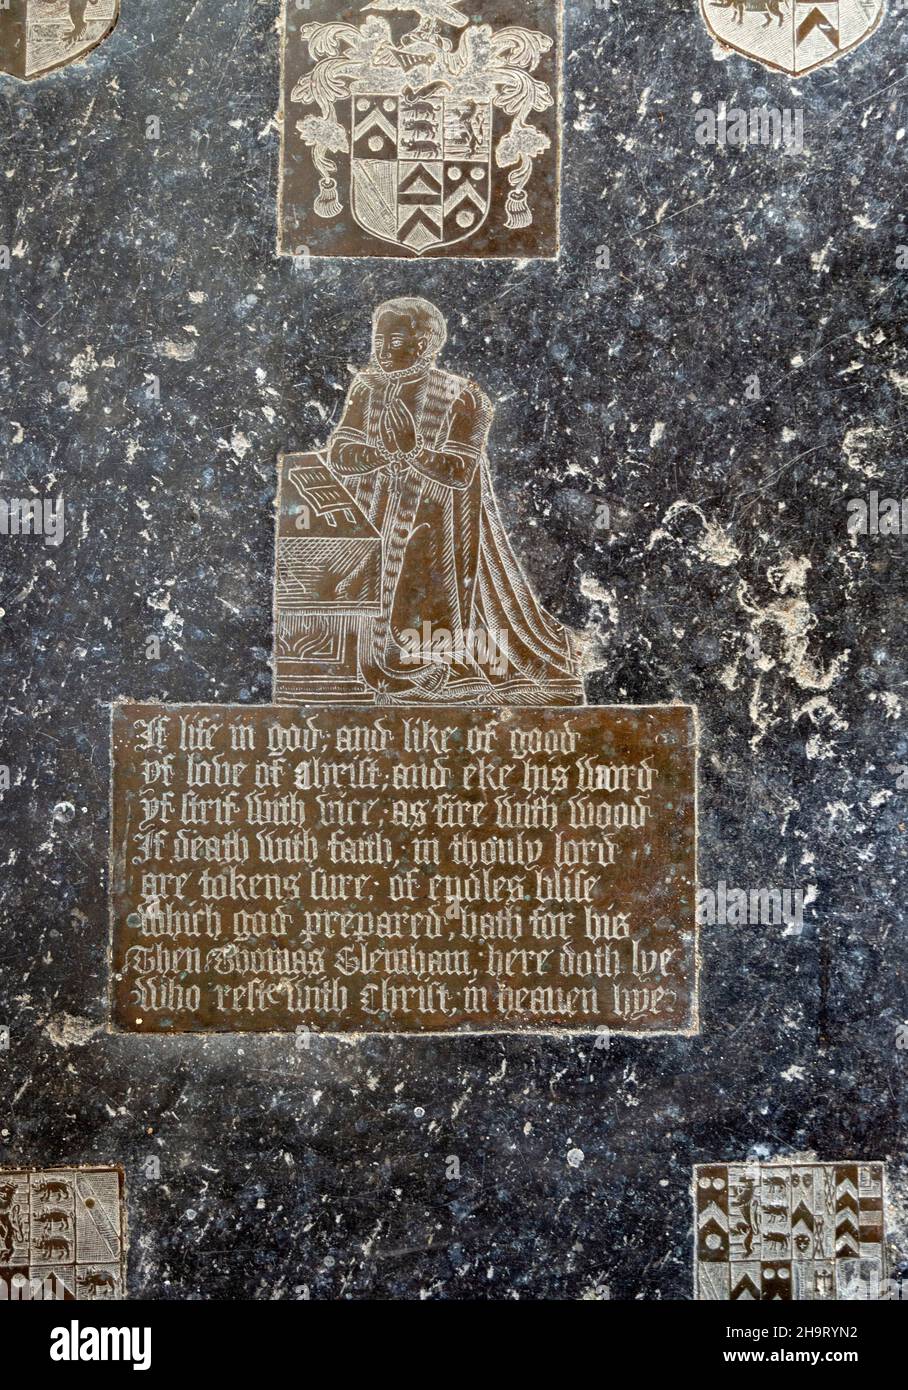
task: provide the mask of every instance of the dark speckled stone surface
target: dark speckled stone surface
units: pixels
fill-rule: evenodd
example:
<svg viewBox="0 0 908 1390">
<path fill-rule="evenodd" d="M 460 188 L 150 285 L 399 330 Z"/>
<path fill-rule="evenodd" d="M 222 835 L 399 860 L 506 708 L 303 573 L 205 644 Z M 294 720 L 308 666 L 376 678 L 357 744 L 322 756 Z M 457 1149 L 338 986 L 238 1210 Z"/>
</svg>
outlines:
<svg viewBox="0 0 908 1390">
<path fill-rule="evenodd" d="M 893 1247 L 906 1249 L 905 1053 L 895 1039 L 906 1017 L 904 905 L 906 694 L 904 607 L 906 537 L 848 536 L 846 503 L 871 491 L 900 498 L 905 484 L 904 225 L 896 205 L 904 174 L 906 16 L 893 13 L 855 54 L 796 83 L 738 57 L 719 61 L 694 4 L 567 4 L 561 263 L 312 263 L 275 258 L 279 31 L 277 0 L 127 0 L 116 32 L 87 60 L 28 86 L 1 78 L 0 241 L 13 251 L 2 294 L 2 496 L 64 495 L 68 531 L 61 547 L 2 536 L 2 755 L 14 782 L 2 798 L 2 1015 L 12 1039 L 0 1062 L 0 1165 L 123 1163 L 128 1187 L 130 1294 L 154 1298 L 691 1298 L 691 1165 L 808 1152 L 822 1159 L 889 1159 Z M 396 293 L 424 294 L 448 315 L 447 367 L 473 377 L 498 404 L 490 456 L 505 523 L 539 595 L 554 614 L 587 634 L 590 701 L 696 703 L 701 719 L 700 882 L 815 889 L 802 928 L 705 926 L 700 1038 L 615 1039 L 608 1050 L 554 1038 L 316 1040 L 299 1052 L 292 1038 L 106 1036 L 108 707 L 111 698 L 260 702 L 270 697 L 271 575 L 276 454 L 324 441 L 345 395 L 349 363 L 364 360 L 372 305 Z M 721 102 L 803 108 L 804 151 L 719 149 L 695 143 L 695 111 Z M 611 507 L 611 532 L 596 528 L 599 501 Z"/>
</svg>

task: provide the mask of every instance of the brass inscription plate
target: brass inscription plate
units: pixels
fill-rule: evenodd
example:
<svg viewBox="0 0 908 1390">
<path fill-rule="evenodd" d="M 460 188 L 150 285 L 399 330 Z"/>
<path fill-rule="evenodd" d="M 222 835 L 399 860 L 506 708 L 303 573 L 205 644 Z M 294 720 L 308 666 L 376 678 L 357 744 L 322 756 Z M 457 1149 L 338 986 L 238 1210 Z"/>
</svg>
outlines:
<svg viewBox="0 0 908 1390">
<path fill-rule="evenodd" d="M 633 1032 L 696 1032 L 695 717 L 690 707 L 494 709 L 116 704 L 112 730 L 112 998 L 114 1026 L 129 1031 L 240 1031 L 399 1032 L 609 1030 Z"/>
</svg>

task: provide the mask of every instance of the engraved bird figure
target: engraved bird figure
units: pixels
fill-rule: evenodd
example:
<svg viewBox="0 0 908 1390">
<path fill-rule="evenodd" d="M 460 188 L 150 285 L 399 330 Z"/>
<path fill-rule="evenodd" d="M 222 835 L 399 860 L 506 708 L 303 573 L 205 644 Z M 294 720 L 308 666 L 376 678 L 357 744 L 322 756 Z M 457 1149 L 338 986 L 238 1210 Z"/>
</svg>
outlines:
<svg viewBox="0 0 908 1390">
<path fill-rule="evenodd" d="M 448 0 L 375 0 L 372 4 L 362 7 L 366 10 L 392 12 L 413 12 L 419 15 L 421 20 L 420 29 L 429 24 L 444 23 L 456 28 L 462 28 L 468 24 L 468 18 L 464 15 Z"/>
</svg>

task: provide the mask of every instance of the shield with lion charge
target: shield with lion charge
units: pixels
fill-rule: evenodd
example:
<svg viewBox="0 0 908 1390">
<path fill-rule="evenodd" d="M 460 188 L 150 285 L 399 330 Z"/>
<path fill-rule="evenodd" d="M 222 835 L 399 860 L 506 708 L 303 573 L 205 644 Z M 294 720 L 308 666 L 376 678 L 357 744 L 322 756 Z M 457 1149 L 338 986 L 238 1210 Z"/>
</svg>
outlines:
<svg viewBox="0 0 908 1390">
<path fill-rule="evenodd" d="M 352 216 L 364 230 L 415 255 L 465 239 L 477 231 L 488 215 L 491 197 L 492 102 L 445 94 L 426 95 L 410 92 L 394 95 L 362 92 L 351 96 L 350 193 Z"/>
<path fill-rule="evenodd" d="M 885 10 L 885 0 L 700 0 L 701 13 L 709 31 L 723 46 L 756 60 L 768 68 L 799 76 L 836 61 L 865 41 L 877 29 Z"/>
<path fill-rule="evenodd" d="M 83 57 L 102 42 L 114 28 L 119 15 L 119 0 L 5 0 L 0 0 L 0 71 L 22 80 L 31 80 Z"/>
</svg>

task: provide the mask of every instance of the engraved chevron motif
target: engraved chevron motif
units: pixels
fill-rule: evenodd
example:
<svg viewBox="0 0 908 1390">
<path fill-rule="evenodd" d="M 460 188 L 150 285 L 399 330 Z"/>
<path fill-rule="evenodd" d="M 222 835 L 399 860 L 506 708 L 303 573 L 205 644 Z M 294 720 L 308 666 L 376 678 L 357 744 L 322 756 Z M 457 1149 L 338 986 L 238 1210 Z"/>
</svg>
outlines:
<svg viewBox="0 0 908 1390">
<path fill-rule="evenodd" d="M 444 204 L 444 211 L 446 216 L 457 209 L 465 202 L 472 202 L 481 213 L 485 212 L 485 201 L 472 185 L 465 183 L 447 197 Z"/>
<path fill-rule="evenodd" d="M 398 152 L 398 127 L 396 102 L 392 99 L 359 98 L 353 102 L 353 153 L 357 160 L 369 162 L 380 160 L 395 160 Z"/>
<path fill-rule="evenodd" d="M 324 0 L 282 0 L 284 43 L 280 219 L 280 253 L 292 254 L 303 237 L 310 255 L 405 256 L 428 254 L 522 259 L 557 254 L 560 194 L 561 94 L 563 83 L 562 0 L 531 0 L 515 7 L 489 6 L 478 0 L 463 13 L 445 0 L 379 0 L 346 8 Z M 410 167 L 438 163 L 442 203 L 451 190 L 447 169 L 462 165 L 450 178 L 481 178 L 482 209 L 470 195 L 454 203 L 438 228 L 412 215 L 408 206 L 431 194 L 431 186 L 401 187 Z M 389 220 L 384 200 L 367 188 L 366 163 L 395 163 L 394 218 Z M 488 221 L 493 224 L 484 236 L 475 236 Z"/>
<path fill-rule="evenodd" d="M 440 162 L 426 163 L 421 162 L 401 178 L 398 191 L 398 200 L 400 205 L 440 204 L 442 192 Z"/>
<path fill-rule="evenodd" d="M 397 136 L 396 123 L 392 123 L 378 108 L 374 108 L 354 127 L 354 138 L 358 140 L 375 132 L 385 135 L 388 139 L 396 144 Z"/>
<path fill-rule="evenodd" d="M 398 233 L 399 241 L 419 251 L 423 250 L 428 246 L 441 241 L 442 225 L 440 217 L 436 220 L 422 208 L 418 208 L 411 217 L 401 222 Z"/>
<path fill-rule="evenodd" d="M 748 1272 L 744 1275 L 731 1290 L 730 1301 L 760 1301 L 760 1291 L 757 1284 Z"/>
<path fill-rule="evenodd" d="M 884 1167 L 878 1163 L 819 1163 L 797 1162 L 698 1165 L 694 1170 L 697 1299 L 774 1301 L 872 1298 L 886 1275 L 884 1216 Z"/>
<path fill-rule="evenodd" d="M 885 10 L 885 0 L 773 0 L 700 0 L 701 17 L 710 33 L 727 49 L 743 54 L 770 69 L 796 76 L 809 72 L 835 61 L 856 48 L 871 36 L 882 20 Z"/>
</svg>

